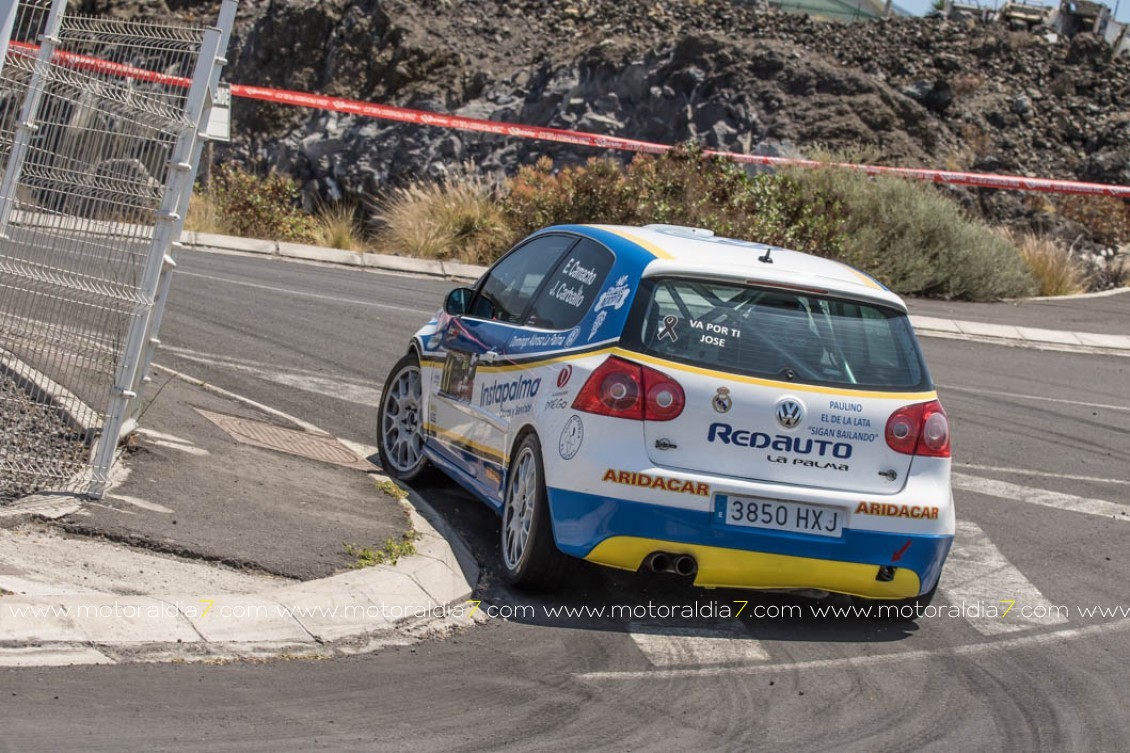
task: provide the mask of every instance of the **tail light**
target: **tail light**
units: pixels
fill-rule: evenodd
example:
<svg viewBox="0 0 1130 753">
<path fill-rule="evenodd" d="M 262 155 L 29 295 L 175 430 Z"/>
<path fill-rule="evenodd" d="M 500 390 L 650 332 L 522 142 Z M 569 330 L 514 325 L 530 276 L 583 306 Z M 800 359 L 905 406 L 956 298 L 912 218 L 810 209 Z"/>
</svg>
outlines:
<svg viewBox="0 0 1130 753">
<path fill-rule="evenodd" d="M 928 402 L 904 406 L 891 415 L 886 424 L 885 437 L 888 445 L 894 450 L 904 454 L 937 457 L 950 457 L 951 453 L 948 418 L 940 402 L 935 400 Z"/>
<path fill-rule="evenodd" d="M 680 415 L 685 405 L 685 393 L 676 381 L 659 371 L 616 357 L 610 357 L 596 369 L 586 382 L 572 404 L 575 410 L 602 415 L 638 420 L 663 421 L 671 420 Z"/>
</svg>

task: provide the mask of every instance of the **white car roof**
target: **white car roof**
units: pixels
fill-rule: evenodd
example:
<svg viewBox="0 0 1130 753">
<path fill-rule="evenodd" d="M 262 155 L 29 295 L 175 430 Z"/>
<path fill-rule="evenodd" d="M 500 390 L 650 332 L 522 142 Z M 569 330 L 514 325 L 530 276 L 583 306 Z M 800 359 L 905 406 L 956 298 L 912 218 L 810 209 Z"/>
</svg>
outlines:
<svg viewBox="0 0 1130 753">
<path fill-rule="evenodd" d="M 599 225 L 601 229 L 614 233 L 642 247 L 657 258 L 642 272 L 645 277 L 674 274 L 819 290 L 844 297 L 872 301 L 906 312 L 906 306 L 901 298 L 864 273 L 840 262 L 788 249 L 715 236 L 708 230 L 670 225 L 650 225 L 642 227 Z M 767 252 L 771 262 L 759 261 Z"/>
</svg>

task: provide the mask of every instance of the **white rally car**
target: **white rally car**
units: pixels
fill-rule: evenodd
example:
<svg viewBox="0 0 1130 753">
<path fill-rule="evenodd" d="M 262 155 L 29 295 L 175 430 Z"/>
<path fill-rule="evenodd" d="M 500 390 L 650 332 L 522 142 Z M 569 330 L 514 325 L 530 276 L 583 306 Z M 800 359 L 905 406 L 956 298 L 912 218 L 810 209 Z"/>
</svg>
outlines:
<svg viewBox="0 0 1130 753">
<path fill-rule="evenodd" d="M 381 460 L 389 475 L 409 481 L 434 464 L 502 516 L 501 550 L 505 575 L 519 587 L 551 587 L 560 579 L 566 555 L 633 572 L 643 567 L 692 577 L 699 586 L 834 592 L 876 599 L 928 600 L 933 594 L 954 535 L 949 429 L 901 299 L 865 274 L 842 264 L 802 253 L 719 237 L 700 229 L 654 225 L 645 227 L 561 226 L 539 231 L 504 256 L 472 287 L 451 291 L 441 312 L 416 334 L 385 385 L 377 424 Z"/>
</svg>

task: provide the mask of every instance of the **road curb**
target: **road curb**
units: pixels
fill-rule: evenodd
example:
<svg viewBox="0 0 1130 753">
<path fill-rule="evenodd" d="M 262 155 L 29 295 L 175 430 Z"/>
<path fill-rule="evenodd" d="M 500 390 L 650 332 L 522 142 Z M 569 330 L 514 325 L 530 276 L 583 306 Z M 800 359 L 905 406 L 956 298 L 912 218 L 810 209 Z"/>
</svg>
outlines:
<svg viewBox="0 0 1130 753">
<path fill-rule="evenodd" d="M 981 323 L 924 316 L 910 315 L 910 322 L 919 335 L 1028 347 L 1050 350 L 1130 356 L 1130 336 L 1043 329 L 1011 325 Z"/>
<path fill-rule="evenodd" d="M 392 645 L 407 645 L 427 636 L 443 634 L 483 620 L 469 600 L 481 572 L 469 548 L 457 533 L 422 497 L 408 488 L 406 498 L 399 500 L 415 533 L 415 553 L 390 564 L 348 571 L 313 581 L 291 583 L 252 594 L 62 594 L 45 582 L 42 594 L 11 584 L 0 597 L 0 666 L 58 666 L 146 661 L 205 661 L 332 656 L 360 653 Z M 0 527 L 69 514 L 81 506 L 75 499 L 48 496 L 26 499 L 4 510 Z M 272 414 L 325 434 L 320 429 L 272 408 Z M 174 376 L 208 390 L 209 384 L 173 371 Z M 261 409 L 265 406 L 225 390 L 222 394 Z M 378 482 L 389 480 L 376 472 L 368 474 Z"/>
<path fill-rule="evenodd" d="M 435 260 L 369 252 L 350 251 L 302 244 L 184 231 L 179 244 L 183 247 L 202 249 L 216 249 L 229 252 L 267 256 L 332 264 L 353 268 L 441 277 L 447 279 L 476 279 L 486 271 L 486 267 L 443 260 Z"/>
</svg>

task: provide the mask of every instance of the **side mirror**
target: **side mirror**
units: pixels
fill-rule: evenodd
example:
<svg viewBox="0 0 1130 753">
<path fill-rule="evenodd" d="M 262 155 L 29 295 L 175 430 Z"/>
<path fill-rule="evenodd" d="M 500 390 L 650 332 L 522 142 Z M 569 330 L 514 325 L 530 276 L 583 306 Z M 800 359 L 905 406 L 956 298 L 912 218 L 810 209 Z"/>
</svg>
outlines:
<svg viewBox="0 0 1130 753">
<path fill-rule="evenodd" d="M 447 295 L 444 302 L 444 311 L 448 314 L 454 316 L 459 316 L 465 314 L 469 309 L 474 293 L 473 289 L 464 287 L 451 290 Z"/>
</svg>

